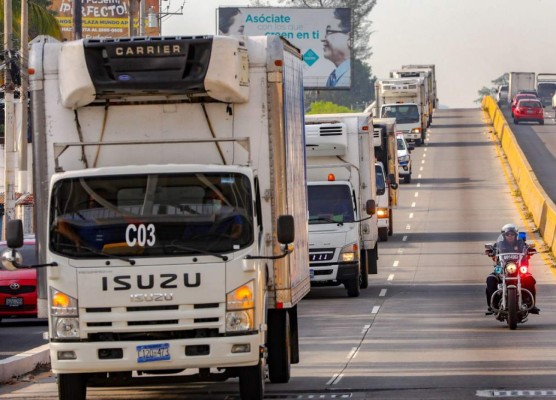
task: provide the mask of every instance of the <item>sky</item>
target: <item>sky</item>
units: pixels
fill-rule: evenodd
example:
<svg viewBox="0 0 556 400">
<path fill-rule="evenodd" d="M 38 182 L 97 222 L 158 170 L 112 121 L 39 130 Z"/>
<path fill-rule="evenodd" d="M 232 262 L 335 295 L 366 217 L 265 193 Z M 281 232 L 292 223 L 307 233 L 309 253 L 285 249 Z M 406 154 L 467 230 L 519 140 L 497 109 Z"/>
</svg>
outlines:
<svg viewBox="0 0 556 400">
<path fill-rule="evenodd" d="M 556 0 L 378 0 L 369 17 L 373 24 L 369 40 L 373 54 L 369 61 L 374 75 L 378 78 L 387 78 L 389 71 L 407 64 L 436 64 L 438 97 L 441 107 L 458 108 L 477 107 L 478 90 L 484 86 L 492 86 L 492 81 L 506 72 L 519 71 L 542 73 L 556 72 Z M 163 21 L 162 35 L 214 34 L 216 30 L 216 9 L 220 6 L 247 6 L 249 1 L 203 0 L 185 0 L 183 15 L 173 15 Z M 162 0 L 163 5 L 170 1 L 172 5 L 181 6 L 184 0 Z"/>
</svg>

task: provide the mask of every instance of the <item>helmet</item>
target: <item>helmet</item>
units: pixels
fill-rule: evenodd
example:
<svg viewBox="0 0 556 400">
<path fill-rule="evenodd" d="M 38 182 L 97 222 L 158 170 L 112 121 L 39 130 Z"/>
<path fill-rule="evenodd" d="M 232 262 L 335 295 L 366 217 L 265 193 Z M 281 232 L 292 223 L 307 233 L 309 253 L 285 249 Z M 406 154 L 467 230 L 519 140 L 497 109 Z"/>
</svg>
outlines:
<svg viewBox="0 0 556 400">
<path fill-rule="evenodd" d="M 518 231 L 517 227 L 513 224 L 506 224 L 502 227 L 501 232 L 503 235 L 509 232 L 513 232 L 517 236 Z"/>
</svg>

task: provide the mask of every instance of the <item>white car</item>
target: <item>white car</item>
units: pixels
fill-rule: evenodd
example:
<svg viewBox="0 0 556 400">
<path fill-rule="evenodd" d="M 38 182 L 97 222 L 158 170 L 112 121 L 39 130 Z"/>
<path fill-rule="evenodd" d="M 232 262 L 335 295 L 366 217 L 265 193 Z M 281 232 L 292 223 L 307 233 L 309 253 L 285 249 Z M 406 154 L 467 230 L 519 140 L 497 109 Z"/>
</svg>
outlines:
<svg viewBox="0 0 556 400">
<path fill-rule="evenodd" d="M 508 95 L 509 95 L 508 89 L 508 85 L 500 85 L 497 90 L 496 99 L 498 104 L 500 105 L 509 103 Z"/>
<path fill-rule="evenodd" d="M 412 168 L 411 163 L 411 153 L 414 149 L 414 147 L 408 145 L 402 133 L 397 133 L 397 153 L 399 164 L 398 173 L 400 177 L 404 179 L 404 183 L 410 183 L 411 181 Z"/>
</svg>

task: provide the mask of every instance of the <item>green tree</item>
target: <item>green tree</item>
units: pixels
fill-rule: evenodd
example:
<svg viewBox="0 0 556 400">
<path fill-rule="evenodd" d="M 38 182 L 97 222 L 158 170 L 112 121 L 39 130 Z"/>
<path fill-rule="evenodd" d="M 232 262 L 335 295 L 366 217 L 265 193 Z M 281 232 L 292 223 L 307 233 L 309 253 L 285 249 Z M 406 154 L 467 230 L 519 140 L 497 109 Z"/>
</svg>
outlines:
<svg viewBox="0 0 556 400">
<path fill-rule="evenodd" d="M 341 113 L 345 113 L 354 112 L 351 109 L 328 101 L 316 101 L 311 103 L 309 110 L 308 109 L 307 114 L 324 114 Z"/>
<path fill-rule="evenodd" d="M 29 29 L 29 38 L 30 40 L 39 35 L 43 34 L 52 36 L 60 40 L 62 39 L 62 34 L 60 26 L 52 12 L 47 7 L 52 3 L 48 0 L 35 0 L 33 1 L 28 1 L 29 7 L 29 19 L 28 23 Z M 12 26 L 14 38 L 13 48 L 19 47 L 19 41 L 21 26 L 21 0 L 13 0 L 13 24 Z M 0 23 L 2 26 L 2 32 L 4 32 L 4 0 L 0 0 Z"/>
<path fill-rule="evenodd" d="M 477 103 L 481 103 L 484 96 L 492 96 L 496 95 L 498 87 L 502 85 L 507 85 L 509 82 L 509 73 L 506 73 L 491 81 L 492 85 L 490 88 L 485 86 L 478 90 L 479 97 L 473 102 Z"/>
</svg>

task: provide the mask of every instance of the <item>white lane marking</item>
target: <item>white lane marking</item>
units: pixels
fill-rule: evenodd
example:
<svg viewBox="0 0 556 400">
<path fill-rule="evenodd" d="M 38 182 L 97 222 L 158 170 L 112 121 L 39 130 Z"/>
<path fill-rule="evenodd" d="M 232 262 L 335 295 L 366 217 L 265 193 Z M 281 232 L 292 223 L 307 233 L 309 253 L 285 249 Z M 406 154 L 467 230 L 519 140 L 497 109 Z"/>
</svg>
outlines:
<svg viewBox="0 0 556 400">
<path fill-rule="evenodd" d="M 418 179 L 421 179 L 422 175 L 420 173 L 418 176 Z"/>
<path fill-rule="evenodd" d="M 424 164 L 425 162 L 424 158 L 421 163 Z"/>
<path fill-rule="evenodd" d="M 411 206 L 413 209 L 416 205 L 416 203 L 414 202 L 412 202 Z"/>
<path fill-rule="evenodd" d="M 363 333 L 367 332 L 370 327 L 370 326 L 368 323 L 366 326 L 365 324 L 361 332 L 362 333 Z"/>
<path fill-rule="evenodd" d="M 377 314 L 380 308 L 380 306 L 374 306 L 371 312 L 371 314 Z"/>
<path fill-rule="evenodd" d="M 388 281 L 392 281 L 394 278 L 394 274 L 390 274 L 387 279 Z"/>
<path fill-rule="evenodd" d="M 408 237 L 407 235 L 405 236 L 403 236 L 402 241 L 407 241 Z"/>
<path fill-rule="evenodd" d="M 428 149 L 426 148 L 424 150 L 426 153 Z"/>
<path fill-rule="evenodd" d="M 419 196 L 419 192 L 415 192 L 415 193 L 414 197 L 418 197 Z"/>
<path fill-rule="evenodd" d="M 399 263 L 399 260 L 395 260 L 393 263 L 392 267 L 398 267 Z"/>
<path fill-rule="evenodd" d="M 414 214 L 412 213 L 410 213 L 409 216 L 410 219 L 413 218 Z"/>
<path fill-rule="evenodd" d="M 387 291 L 387 289 L 382 289 L 379 294 L 379 297 L 384 297 L 386 295 Z"/>
<path fill-rule="evenodd" d="M 326 383 L 326 385 L 330 385 L 331 384 L 338 378 L 339 374 L 334 374 L 332 378 Z"/>
<path fill-rule="evenodd" d="M 424 152 L 423 157 L 426 157 L 427 154 L 425 153 Z M 426 149 L 425 148 L 425 150 L 426 150 Z"/>
<path fill-rule="evenodd" d="M 339 383 L 342 378 L 343 378 L 344 374 L 340 374 L 337 378 L 333 383 L 333 385 L 335 385 Z"/>
<path fill-rule="evenodd" d="M 423 171 L 423 167 L 421 165 L 420 170 L 421 171 Z"/>
<path fill-rule="evenodd" d="M 403 252 L 404 252 L 402 248 L 398 248 L 397 253 L 399 254 L 403 254 Z"/>
<path fill-rule="evenodd" d="M 349 353 L 348 352 L 347 358 L 349 359 L 353 357 L 355 357 L 355 355 L 356 355 L 358 351 L 357 347 L 353 347 Z"/>
<path fill-rule="evenodd" d="M 410 224 L 407 224 L 406 226 L 406 230 L 410 230 L 411 228 Z"/>
<path fill-rule="evenodd" d="M 417 183 L 417 187 L 421 187 L 421 183 Z"/>
<path fill-rule="evenodd" d="M 526 390 L 498 390 L 493 389 L 489 390 L 476 390 L 476 397 L 489 397 L 487 398 L 498 397 L 502 398 L 511 397 L 523 397 L 536 396 L 534 397 L 543 396 L 548 396 L 552 397 L 556 395 L 556 390 L 552 389 L 546 390 L 544 389 L 540 390 L 536 389 Z"/>
</svg>

